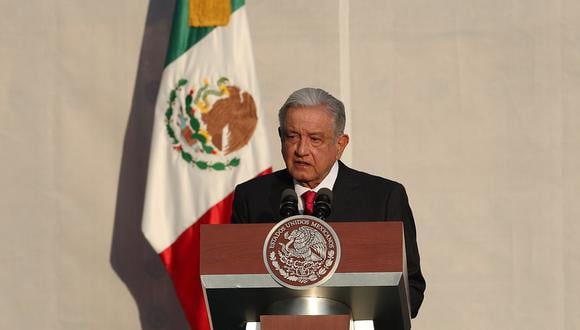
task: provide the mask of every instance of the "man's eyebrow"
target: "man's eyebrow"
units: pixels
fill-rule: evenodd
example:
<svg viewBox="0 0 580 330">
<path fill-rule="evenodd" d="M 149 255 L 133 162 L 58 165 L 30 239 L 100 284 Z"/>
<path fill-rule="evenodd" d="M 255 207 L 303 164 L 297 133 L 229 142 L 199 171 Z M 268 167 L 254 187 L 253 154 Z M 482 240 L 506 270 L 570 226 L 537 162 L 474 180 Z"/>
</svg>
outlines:
<svg viewBox="0 0 580 330">
<path fill-rule="evenodd" d="M 310 136 L 323 136 L 325 135 L 324 132 L 312 132 L 307 134 Z"/>
</svg>

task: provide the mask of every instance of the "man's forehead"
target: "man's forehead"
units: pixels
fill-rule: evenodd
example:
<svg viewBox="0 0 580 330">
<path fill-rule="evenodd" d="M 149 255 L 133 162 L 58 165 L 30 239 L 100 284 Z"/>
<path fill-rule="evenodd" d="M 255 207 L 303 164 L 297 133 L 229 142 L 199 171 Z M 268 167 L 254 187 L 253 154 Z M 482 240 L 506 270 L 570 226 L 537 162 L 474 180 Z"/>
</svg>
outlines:
<svg viewBox="0 0 580 330">
<path fill-rule="evenodd" d="M 307 110 L 298 108 L 294 110 L 290 108 L 286 115 L 286 119 L 284 122 L 284 129 L 289 130 L 301 130 L 306 131 L 309 133 L 326 133 L 334 129 L 334 122 L 331 113 L 326 110 L 315 110 L 311 109 Z"/>
</svg>

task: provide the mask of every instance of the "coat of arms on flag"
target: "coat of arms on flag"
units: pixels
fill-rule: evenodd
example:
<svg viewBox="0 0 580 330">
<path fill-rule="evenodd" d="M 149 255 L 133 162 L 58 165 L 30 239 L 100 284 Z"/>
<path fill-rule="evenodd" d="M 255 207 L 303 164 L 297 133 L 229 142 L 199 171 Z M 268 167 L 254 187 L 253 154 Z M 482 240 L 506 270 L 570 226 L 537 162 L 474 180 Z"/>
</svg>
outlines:
<svg viewBox="0 0 580 330">
<path fill-rule="evenodd" d="M 184 161 L 202 170 L 206 169 L 223 170 L 238 166 L 240 162 L 240 158 L 231 155 L 245 146 L 253 135 L 258 120 L 254 98 L 249 92 L 243 91 L 237 86 L 230 84 L 230 79 L 222 77 L 218 79 L 215 87 L 211 86 L 207 78 L 200 84 L 191 83 L 186 79 L 180 79 L 174 89 L 171 90 L 165 115 L 167 132 L 174 149 L 180 154 Z"/>
</svg>

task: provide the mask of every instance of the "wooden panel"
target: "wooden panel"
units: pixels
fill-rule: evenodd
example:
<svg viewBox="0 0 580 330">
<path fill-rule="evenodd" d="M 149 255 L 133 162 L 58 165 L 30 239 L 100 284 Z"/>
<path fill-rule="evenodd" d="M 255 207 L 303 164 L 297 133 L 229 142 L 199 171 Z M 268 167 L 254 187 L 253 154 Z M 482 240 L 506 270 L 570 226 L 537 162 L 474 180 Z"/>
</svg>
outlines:
<svg viewBox="0 0 580 330">
<path fill-rule="evenodd" d="M 232 224 L 230 225 L 202 225 L 201 230 L 201 241 L 200 274 L 268 274 L 263 262 L 262 252 L 264 239 L 274 224 Z"/>
<path fill-rule="evenodd" d="M 337 272 L 391 272 L 402 271 L 403 267 L 403 228 L 401 222 L 340 222 L 342 223 L 330 223 L 337 233 L 342 246 L 342 256 Z M 231 225 L 202 225 L 201 232 L 201 274 L 267 274 L 262 255 L 264 239 L 274 224 L 233 224 Z"/>
<path fill-rule="evenodd" d="M 341 261 L 337 270 L 338 273 L 351 272 L 389 272 L 402 271 L 403 241 L 403 234 L 402 223 L 398 222 L 361 222 L 357 223 L 331 223 L 331 225 L 336 231 L 342 246 L 342 252 Z"/>
<path fill-rule="evenodd" d="M 318 315 L 314 316 L 310 315 L 262 315 L 260 318 L 260 325 L 262 330 L 293 330 L 297 329 L 304 330 L 349 330 L 350 322 L 350 315 Z"/>
</svg>

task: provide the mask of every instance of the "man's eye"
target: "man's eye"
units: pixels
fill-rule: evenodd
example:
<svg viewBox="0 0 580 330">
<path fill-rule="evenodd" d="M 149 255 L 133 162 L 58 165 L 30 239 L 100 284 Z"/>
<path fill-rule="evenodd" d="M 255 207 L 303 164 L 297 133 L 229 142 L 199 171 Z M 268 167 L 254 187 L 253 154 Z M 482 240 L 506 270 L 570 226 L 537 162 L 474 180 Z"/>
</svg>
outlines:
<svg viewBox="0 0 580 330">
<path fill-rule="evenodd" d="M 322 138 L 318 137 L 311 137 L 311 141 L 313 145 L 314 144 L 316 145 L 321 143 L 322 142 Z"/>
</svg>

